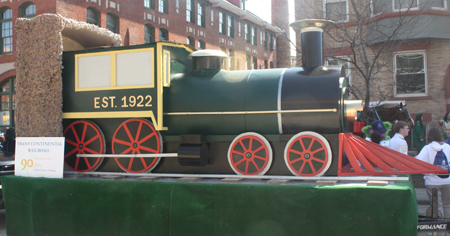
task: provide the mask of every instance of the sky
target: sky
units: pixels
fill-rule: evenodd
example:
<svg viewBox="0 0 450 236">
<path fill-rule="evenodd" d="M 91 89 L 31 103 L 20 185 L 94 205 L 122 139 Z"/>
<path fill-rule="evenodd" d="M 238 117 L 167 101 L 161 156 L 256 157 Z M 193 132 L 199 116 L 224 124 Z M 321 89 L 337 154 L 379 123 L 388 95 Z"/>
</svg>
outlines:
<svg viewBox="0 0 450 236">
<path fill-rule="evenodd" d="M 271 23 L 271 1 L 273 0 L 247 0 L 246 5 L 247 10 L 248 10 L 268 22 Z M 289 22 L 292 22 L 291 23 L 295 21 L 294 12 L 294 0 L 288 0 L 289 2 Z M 290 33 L 290 37 L 292 42 L 295 42 L 295 33 L 293 29 L 291 27 Z M 292 48 L 291 53 L 291 55 L 295 55 L 295 50 L 296 49 Z"/>
</svg>

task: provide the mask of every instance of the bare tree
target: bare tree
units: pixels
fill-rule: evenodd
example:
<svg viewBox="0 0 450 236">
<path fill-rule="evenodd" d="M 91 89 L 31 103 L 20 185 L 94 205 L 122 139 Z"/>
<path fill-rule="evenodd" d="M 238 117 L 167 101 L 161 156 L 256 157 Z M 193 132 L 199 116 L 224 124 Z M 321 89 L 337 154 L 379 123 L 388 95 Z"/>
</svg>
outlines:
<svg viewBox="0 0 450 236">
<path fill-rule="evenodd" d="M 380 100 L 385 100 L 393 96 L 393 86 L 397 83 L 404 82 L 393 79 L 393 54 L 407 44 L 412 43 L 417 33 L 422 31 L 430 22 L 419 21 L 424 9 L 429 8 L 441 0 L 420 1 L 419 7 L 416 0 L 301 0 L 296 0 L 296 20 L 312 18 L 320 19 L 325 18 L 337 22 L 334 26 L 325 28 L 324 39 L 326 56 L 328 60 L 348 63 L 351 71 L 352 81 L 349 92 L 357 98 L 364 101 L 364 112 L 368 111 L 369 103 L 374 96 Z M 297 51 L 300 51 L 299 43 L 297 39 Z"/>
</svg>

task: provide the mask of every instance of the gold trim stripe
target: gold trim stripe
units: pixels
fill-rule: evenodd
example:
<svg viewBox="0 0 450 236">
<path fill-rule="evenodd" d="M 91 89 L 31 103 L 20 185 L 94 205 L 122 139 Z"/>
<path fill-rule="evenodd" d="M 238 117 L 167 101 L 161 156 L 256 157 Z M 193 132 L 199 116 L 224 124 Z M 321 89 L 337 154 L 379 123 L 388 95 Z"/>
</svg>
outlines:
<svg viewBox="0 0 450 236">
<path fill-rule="evenodd" d="M 325 112 L 337 112 L 337 109 L 333 108 L 335 109 L 313 109 L 293 110 L 272 111 L 246 111 L 240 112 L 242 111 L 226 112 L 169 112 L 163 114 L 165 115 L 236 115 L 257 114 L 274 114 L 295 113 L 304 113 Z"/>
<path fill-rule="evenodd" d="M 154 122 L 154 115 L 152 111 L 121 111 L 117 112 L 67 112 L 63 113 L 63 119 L 76 119 L 95 118 L 125 118 L 146 117 L 150 117 Z"/>
</svg>

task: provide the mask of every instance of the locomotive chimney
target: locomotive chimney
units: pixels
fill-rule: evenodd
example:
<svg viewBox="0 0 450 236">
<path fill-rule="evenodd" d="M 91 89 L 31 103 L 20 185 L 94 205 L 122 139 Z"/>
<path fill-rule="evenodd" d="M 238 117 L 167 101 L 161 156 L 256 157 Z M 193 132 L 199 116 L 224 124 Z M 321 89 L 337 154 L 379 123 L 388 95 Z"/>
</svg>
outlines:
<svg viewBox="0 0 450 236">
<path fill-rule="evenodd" d="M 334 24 L 334 21 L 315 19 L 307 19 L 305 20 L 301 20 L 291 23 L 290 26 L 301 30 L 302 57 L 302 67 L 309 69 L 313 69 L 319 66 L 323 66 L 323 28 Z"/>
</svg>

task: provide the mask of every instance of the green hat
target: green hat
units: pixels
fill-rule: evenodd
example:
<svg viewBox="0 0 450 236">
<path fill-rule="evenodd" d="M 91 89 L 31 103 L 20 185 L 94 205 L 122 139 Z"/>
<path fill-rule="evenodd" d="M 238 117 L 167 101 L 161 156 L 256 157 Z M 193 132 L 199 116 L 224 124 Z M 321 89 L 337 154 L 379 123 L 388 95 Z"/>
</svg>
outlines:
<svg viewBox="0 0 450 236">
<path fill-rule="evenodd" d="M 422 117 L 424 115 L 421 113 L 419 113 L 415 116 L 418 117 Z"/>
</svg>

